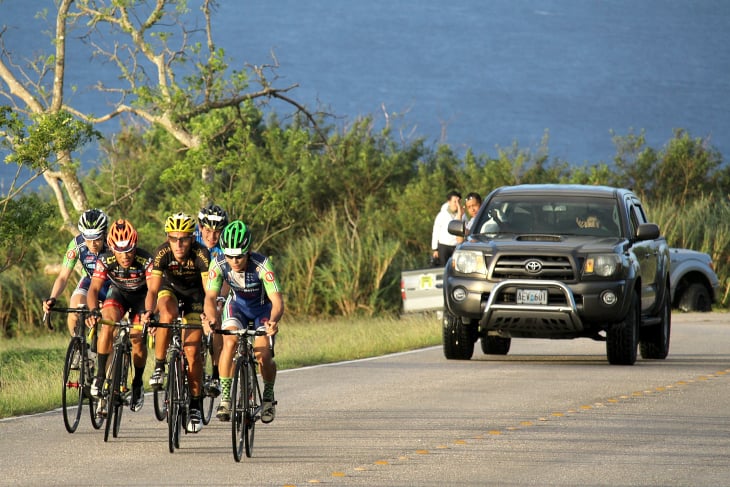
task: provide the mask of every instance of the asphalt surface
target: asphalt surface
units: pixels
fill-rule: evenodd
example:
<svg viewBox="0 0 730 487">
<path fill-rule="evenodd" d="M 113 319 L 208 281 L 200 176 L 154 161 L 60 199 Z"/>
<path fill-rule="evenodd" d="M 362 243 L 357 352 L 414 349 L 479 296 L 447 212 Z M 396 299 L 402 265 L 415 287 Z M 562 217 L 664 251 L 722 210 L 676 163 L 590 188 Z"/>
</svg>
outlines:
<svg viewBox="0 0 730 487">
<path fill-rule="evenodd" d="M 640 360 L 632 367 L 607 365 L 604 343 L 587 340 L 514 340 L 508 357 L 483 356 L 478 343 L 472 361 L 446 361 L 439 347 L 360 361 L 281 372 L 277 381 L 278 417 L 271 425 L 257 424 L 253 457 L 236 464 L 231 453 L 230 424 L 214 420 L 198 434 L 183 435 L 180 451 L 168 453 L 166 423 L 155 421 L 150 393 L 142 412 L 125 411 L 119 437 L 103 442 L 103 431 L 92 430 L 86 410 L 76 434 L 66 433 L 60 411 L 0 421 L 0 485 L 207 485 L 302 486 L 319 484 L 349 486 L 482 486 L 486 485 L 635 486 L 730 486 L 730 315 L 719 313 L 674 315 L 670 356 L 665 360 Z"/>
</svg>

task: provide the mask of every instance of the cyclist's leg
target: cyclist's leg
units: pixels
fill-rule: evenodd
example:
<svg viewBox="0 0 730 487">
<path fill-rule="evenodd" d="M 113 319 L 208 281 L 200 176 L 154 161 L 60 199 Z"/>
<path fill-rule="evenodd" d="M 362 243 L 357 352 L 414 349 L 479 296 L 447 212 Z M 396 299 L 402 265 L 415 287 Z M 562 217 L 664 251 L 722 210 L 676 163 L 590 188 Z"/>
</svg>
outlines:
<svg viewBox="0 0 730 487">
<path fill-rule="evenodd" d="M 143 376 L 147 360 L 146 333 L 142 336 L 140 332 L 136 331 L 132 336 L 131 340 L 132 348 L 132 363 L 134 371 L 132 382 L 132 396 L 131 409 L 138 412 L 142 407 L 144 403 L 144 393 Z M 130 320 L 136 324 L 140 324 L 140 316 L 144 309 L 144 304 L 145 294 L 137 293 L 126 300 Z"/>
<path fill-rule="evenodd" d="M 263 408 L 261 416 L 262 422 L 269 423 L 274 420 L 276 409 L 275 407 L 276 403 L 274 389 L 277 369 L 274 357 L 274 347 L 275 337 L 263 336 L 257 336 L 254 342 L 254 353 L 259 364 L 264 385 L 263 396 Z M 269 309 L 266 314 L 255 319 L 257 329 L 265 326 L 264 323 L 268 318 Z"/>
<path fill-rule="evenodd" d="M 221 401 L 216 414 L 217 418 L 222 421 L 229 421 L 231 413 L 231 389 L 233 380 L 235 363 L 233 361 L 238 341 L 238 337 L 234 335 L 226 335 L 221 337 L 223 338 L 223 343 L 219 360 L 219 367 L 221 386 Z M 243 329 L 243 323 L 239 318 L 232 314 L 233 306 L 226 306 L 223 311 L 221 328 L 233 330 Z"/>
<path fill-rule="evenodd" d="M 107 376 L 107 370 L 110 365 L 109 360 L 112 351 L 113 343 L 113 339 L 115 327 L 107 325 L 100 325 L 97 330 L 98 335 L 97 342 L 97 375 L 92 385 L 91 392 L 93 396 L 98 397 L 104 381 Z M 109 299 L 105 300 L 101 310 L 102 318 L 113 321 L 119 321 L 123 311 L 120 304 L 115 300 L 112 294 Z"/>
<path fill-rule="evenodd" d="M 165 328 L 158 328 L 154 330 L 155 344 L 155 370 L 149 384 L 154 387 L 161 387 L 164 375 L 164 365 L 170 338 L 169 330 Z M 158 294 L 157 308 L 159 313 L 159 321 L 162 323 L 170 323 L 177 319 L 178 315 L 178 302 L 176 297 L 171 290 L 163 287 Z"/>
<path fill-rule="evenodd" d="M 87 293 L 91 281 L 89 277 L 83 277 L 79 281 L 70 298 L 69 307 L 74 308 L 87 305 Z M 70 335 L 74 336 L 76 323 L 76 315 L 70 312 L 67 316 L 67 324 Z"/>
</svg>

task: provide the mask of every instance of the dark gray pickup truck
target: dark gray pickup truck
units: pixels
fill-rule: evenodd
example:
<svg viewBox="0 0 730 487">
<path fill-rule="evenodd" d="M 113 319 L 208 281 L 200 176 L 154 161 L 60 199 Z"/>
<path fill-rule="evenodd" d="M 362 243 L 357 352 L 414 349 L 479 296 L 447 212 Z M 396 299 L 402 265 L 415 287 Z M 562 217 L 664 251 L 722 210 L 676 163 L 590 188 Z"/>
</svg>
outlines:
<svg viewBox="0 0 730 487">
<path fill-rule="evenodd" d="M 605 341 L 608 360 L 611 364 L 634 365 L 639 348 L 644 359 L 665 359 L 669 350 L 671 322 L 670 265 L 669 249 L 656 224 L 649 222 L 639 198 L 628 189 L 575 185 L 520 185 L 496 189 L 486 197 L 472 227 L 472 232 L 458 248 L 445 268 L 443 277 L 444 309 L 443 347 L 446 358 L 467 360 L 472 357 L 474 345 L 480 337 L 484 353 L 508 354 L 512 338 L 570 339 L 584 337 Z M 452 234 L 464 236 L 464 224 L 454 220 L 448 228 Z"/>
</svg>

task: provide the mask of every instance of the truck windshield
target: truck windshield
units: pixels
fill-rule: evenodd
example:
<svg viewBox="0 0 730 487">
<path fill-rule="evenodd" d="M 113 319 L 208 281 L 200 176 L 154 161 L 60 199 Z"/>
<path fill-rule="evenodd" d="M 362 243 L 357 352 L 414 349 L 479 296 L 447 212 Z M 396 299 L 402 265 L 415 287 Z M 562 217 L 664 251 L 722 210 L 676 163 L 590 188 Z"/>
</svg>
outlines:
<svg viewBox="0 0 730 487">
<path fill-rule="evenodd" d="M 593 198 L 543 197 L 511 195 L 507 197 L 496 197 L 489 201 L 485 211 L 481 212 L 479 220 L 473 226 L 473 233 L 490 234 L 512 233 L 519 234 L 582 235 L 614 237 L 621 237 L 621 217 L 615 200 L 611 198 Z"/>
</svg>

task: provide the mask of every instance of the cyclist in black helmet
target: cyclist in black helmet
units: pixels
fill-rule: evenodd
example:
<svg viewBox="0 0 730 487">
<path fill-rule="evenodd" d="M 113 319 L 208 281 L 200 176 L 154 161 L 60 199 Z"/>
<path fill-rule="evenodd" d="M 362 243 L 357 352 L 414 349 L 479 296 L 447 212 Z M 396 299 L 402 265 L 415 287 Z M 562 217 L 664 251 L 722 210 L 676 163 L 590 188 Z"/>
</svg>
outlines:
<svg viewBox="0 0 730 487">
<path fill-rule="evenodd" d="M 106 213 L 99 209 L 91 209 L 86 211 L 80 216 L 77 227 L 80 233 L 70 241 L 67 247 L 60 272 L 53 285 L 50 295 L 43 303 L 44 312 L 48 312 L 55 304 L 58 297 L 64 290 L 77 262 L 81 262 L 83 274 L 71 296 L 69 307 L 76 307 L 86 304 L 88 291 L 94 269 L 99 255 L 107 250 L 106 239 L 108 220 Z M 68 330 L 73 336 L 76 318 L 73 314 L 68 314 Z M 107 283 L 99 292 L 99 299 L 104 300 L 109 286 Z"/>
<path fill-rule="evenodd" d="M 194 234 L 197 242 L 208 249 L 210 255 L 211 261 L 223 253 L 219 244 L 220 235 L 223 229 L 228 223 L 228 216 L 225 210 L 218 205 L 211 204 L 199 210 L 198 221 Z M 206 392 L 210 397 L 216 397 L 221 393 L 220 384 L 218 363 L 223 343 L 223 336 L 215 333 L 212 337 L 213 352 L 211 356 L 213 369 L 210 383 Z M 224 286 L 221 295 L 225 297 L 228 293 L 227 286 Z"/>
<path fill-rule="evenodd" d="M 226 226 L 221 236 L 221 246 L 224 253 L 211 262 L 205 294 L 203 325 L 207 328 L 216 327 L 219 322 L 223 329 L 242 329 L 250 320 L 254 320 L 257 327 L 265 327 L 268 335 L 255 337 L 254 352 L 260 364 L 264 386 L 261 418 L 263 423 L 270 423 L 275 417 L 274 385 L 276 377 L 276 364 L 273 357 L 273 338 L 278 332 L 278 323 L 284 312 L 283 296 L 270 259 L 262 254 L 251 251 L 252 234 L 243 221 L 236 220 Z M 238 337 L 226 334 L 220 360 L 220 368 L 222 392 L 221 402 L 217 412 L 218 420 L 230 421 L 230 394 L 233 372 L 233 358 Z M 224 281 L 232 288 L 219 319 L 216 307 L 216 300 Z"/>
</svg>

